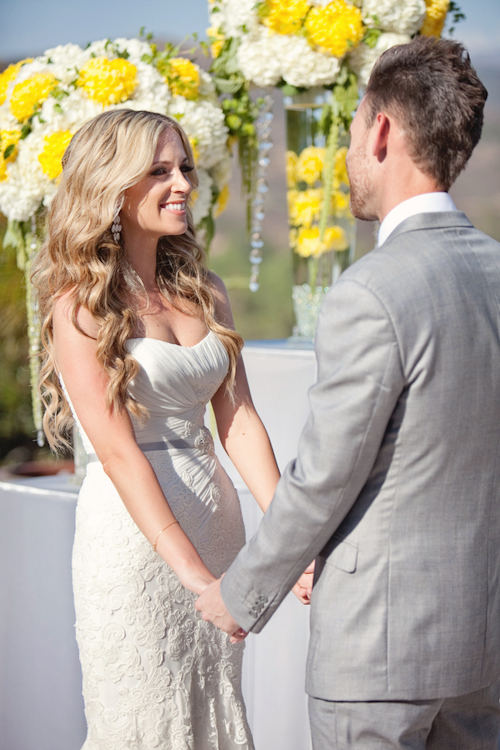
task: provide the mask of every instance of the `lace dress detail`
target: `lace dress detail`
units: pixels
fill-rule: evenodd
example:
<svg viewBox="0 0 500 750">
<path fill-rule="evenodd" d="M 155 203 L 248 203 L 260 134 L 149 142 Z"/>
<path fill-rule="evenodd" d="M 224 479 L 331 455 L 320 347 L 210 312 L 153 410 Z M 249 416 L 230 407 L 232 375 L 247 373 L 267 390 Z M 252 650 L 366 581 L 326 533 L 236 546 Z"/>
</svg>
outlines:
<svg viewBox="0 0 500 750">
<path fill-rule="evenodd" d="M 77 636 L 83 673 L 83 690 L 89 734 L 82 750 L 253 750 L 240 690 L 243 644 L 232 645 L 228 637 L 209 623 L 204 622 L 194 608 L 195 595 L 185 589 L 171 569 L 159 558 L 133 521 L 98 460 L 90 463 L 78 500 L 73 569 Z M 130 390 L 148 409 L 151 417 L 143 427 L 135 424 L 136 437 L 152 465 L 175 516 L 209 568 L 217 576 L 223 574 L 245 542 L 240 506 L 234 487 L 215 456 L 212 436 L 202 423 L 206 404 L 224 380 L 228 366 L 227 353 L 213 332 L 195 347 L 181 347 L 150 339 L 131 339 L 126 345 L 142 367 Z M 82 438 L 89 454 L 94 451 L 83 431 Z M 166 449 L 148 450 L 148 443 L 156 448 L 163 441 Z"/>
</svg>

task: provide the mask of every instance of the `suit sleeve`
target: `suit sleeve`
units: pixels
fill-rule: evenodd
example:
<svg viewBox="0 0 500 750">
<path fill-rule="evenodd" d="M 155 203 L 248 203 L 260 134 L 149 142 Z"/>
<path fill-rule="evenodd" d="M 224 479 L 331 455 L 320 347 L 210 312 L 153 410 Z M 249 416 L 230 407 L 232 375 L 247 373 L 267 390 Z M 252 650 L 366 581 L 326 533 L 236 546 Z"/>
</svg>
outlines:
<svg viewBox="0 0 500 750">
<path fill-rule="evenodd" d="M 239 625 L 248 631 L 259 632 L 309 564 L 326 544 L 355 502 L 373 467 L 388 423 L 404 386 L 398 343 L 392 321 L 385 307 L 374 293 L 354 279 L 343 277 L 334 285 L 325 298 L 319 319 L 316 340 L 318 379 L 309 392 L 310 415 L 299 442 L 298 458 L 288 465 L 278 485 L 274 498 L 255 535 L 240 552 L 223 579 L 221 591 L 225 604 Z"/>
</svg>

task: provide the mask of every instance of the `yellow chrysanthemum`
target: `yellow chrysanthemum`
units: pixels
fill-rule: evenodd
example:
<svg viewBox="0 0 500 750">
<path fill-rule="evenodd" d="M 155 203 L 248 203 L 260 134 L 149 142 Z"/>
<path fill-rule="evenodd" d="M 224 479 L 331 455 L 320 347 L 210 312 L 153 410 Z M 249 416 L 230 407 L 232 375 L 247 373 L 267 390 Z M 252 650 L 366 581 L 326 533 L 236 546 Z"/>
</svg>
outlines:
<svg viewBox="0 0 500 750">
<path fill-rule="evenodd" d="M 312 7 L 306 19 L 305 26 L 307 36 L 310 42 L 319 46 L 337 57 L 341 57 L 360 43 L 364 33 L 361 10 L 355 6 L 347 4 L 344 0 L 334 0 L 325 7 Z"/>
<path fill-rule="evenodd" d="M 334 186 L 337 190 L 341 183 L 349 185 L 349 180 L 346 165 L 346 159 L 348 148 L 346 147 L 341 147 L 337 152 L 335 156 L 334 177 Z"/>
<path fill-rule="evenodd" d="M 306 227 L 310 227 L 314 220 L 318 220 L 320 216 L 323 197 L 323 191 L 320 187 L 316 189 L 310 189 L 303 191 L 293 190 L 289 190 L 287 194 L 290 223 L 296 226 Z"/>
<path fill-rule="evenodd" d="M 421 35 L 441 37 L 440 36 L 442 32 L 450 4 L 450 0 L 426 0 L 427 12 L 423 25 L 420 31 Z"/>
<path fill-rule="evenodd" d="M 310 6 L 307 0 L 289 0 L 285 3 L 281 0 L 266 0 L 266 6 L 264 12 L 262 22 L 273 31 L 280 34 L 293 34 L 298 32 L 301 28 Z"/>
<path fill-rule="evenodd" d="M 229 198 L 229 188 L 227 183 L 220 192 L 215 205 L 214 216 L 217 217 L 226 209 Z"/>
<path fill-rule="evenodd" d="M 173 58 L 169 60 L 168 72 L 165 79 L 171 90 L 174 95 L 180 95 L 190 100 L 195 100 L 198 96 L 200 80 L 199 68 L 189 60 L 184 58 Z"/>
<path fill-rule="evenodd" d="M 296 183 L 296 167 L 298 159 L 297 155 L 294 151 L 288 150 L 286 153 L 286 170 L 287 184 L 288 188 L 293 188 Z"/>
<path fill-rule="evenodd" d="M 224 42 L 224 36 L 218 32 L 217 27 L 211 25 L 206 31 L 207 36 L 213 40 L 210 46 L 211 55 L 214 59 L 218 57 L 223 46 Z"/>
<path fill-rule="evenodd" d="M 62 171 L 62 158 L 72 138 L 72 134 L 68 131 L 59 131 L 44 138 L 45 145 L 43 151 L 38 157 L 40 163 L 43 171 L 50 179 L 54 179 L 60 175 Z"/>
<path fill-rule="evenodd" d="M 319 227 L 305 228 L 301 229 L 297 234 L 295 248 L 295 252 L 302 257 L 317 257 L 326 252 L 346 250 L 349 246 L 343 229 L 339 226 L 335 226 L 326 228 L 323 241 L 320 240 L 320 232 Z"/>
<path fill-rule="evenodd" d="M 57 86 L 58 82 L 54 76 L 44 73 L 37 73 L 14 87 L 10 102 L 10 108 L 12 113 L 19 122 L 25 122 L 32 115 L 35 108 L 43 103 L 53 89 Z"/>
<path fill-rule="evenodd" d="M 297 181 L 303 181 L 310 185 L 312 185 L 321 178 L 325 154 L 325 148 L 310 146 L 303 149 L 298 158 L 295 171 Z"/>
<path fill-rule="evenodd" d="M 27 63 L 32 62 L 33 58 L 27 58 L 15 64 L 9 65 L 6 70 L 0 73 L 0 105 L 3 104 L 6 98 L 7 90 L 10 82 L 14 80 L 22 66 Z"/>
<path fill-rule="evenodd" d="M 19 141 L 21 133 L 17 130 L 10 131 L 2 130 L 0 133 L 0 181 L 4 181 L 8 176 L 6 167 L 9 162 L 13 162 L 17 158 L 18 152 L 17 145 Z M 10 152 L 6 159 L 5 156 L 6 151 Z"/>
<path fill-rule="evenodd" d="M 126 60 L 121 58 L 110 60 L 105 57 L 91 58 L 82 68 L 76 85 L 82 88 L 89 98 L 104 105 L 117 104 L 129 99 L 135 90 L 138 84 L 136 67 Z"/>
</svg>

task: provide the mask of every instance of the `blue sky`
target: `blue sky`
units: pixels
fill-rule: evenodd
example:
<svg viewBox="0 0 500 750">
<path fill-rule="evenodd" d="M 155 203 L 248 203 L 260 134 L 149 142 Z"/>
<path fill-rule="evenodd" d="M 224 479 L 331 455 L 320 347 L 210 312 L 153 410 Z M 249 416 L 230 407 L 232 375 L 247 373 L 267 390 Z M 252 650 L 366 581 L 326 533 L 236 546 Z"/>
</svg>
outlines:
<svg viewBox="0 0 500 750">
<path fill-rule="evenodd" d="M 49 47 L 70 42 L 84 45 L 89 41 L 110 37 L 134 37 L 143 25 L 161 39 L 179 39 L 193 32 L 198 32 L 202 38 L 208 24 L 206 0 L 103 0 L 25 0 L 0 0 L 1 13 L 0 30 L 0 60 L 13 61 L 29 55 L 39 54 Z M 458 26 L 454 37 L 464 42 L 472 54 L 500 64 L 500 0 L 457 0 L 468 18 Z"/>
</svg>

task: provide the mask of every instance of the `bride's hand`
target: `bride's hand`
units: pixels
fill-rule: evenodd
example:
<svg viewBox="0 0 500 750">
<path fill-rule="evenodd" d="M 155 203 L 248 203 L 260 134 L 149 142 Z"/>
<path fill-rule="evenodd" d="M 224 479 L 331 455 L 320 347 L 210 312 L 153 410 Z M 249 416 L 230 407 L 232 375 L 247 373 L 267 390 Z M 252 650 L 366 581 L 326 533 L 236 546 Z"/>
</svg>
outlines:
<svg viewBox="0 0 500 750">
<path fill-rule="evenodd" d="M 292 589 L 293 593 L 296 595 L 300 602 L 309 606 L 312 592 L 315 564 L 314 560 L 306 569 Z"/>
</svg>

